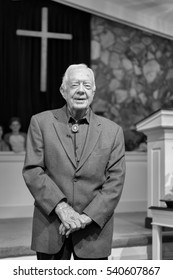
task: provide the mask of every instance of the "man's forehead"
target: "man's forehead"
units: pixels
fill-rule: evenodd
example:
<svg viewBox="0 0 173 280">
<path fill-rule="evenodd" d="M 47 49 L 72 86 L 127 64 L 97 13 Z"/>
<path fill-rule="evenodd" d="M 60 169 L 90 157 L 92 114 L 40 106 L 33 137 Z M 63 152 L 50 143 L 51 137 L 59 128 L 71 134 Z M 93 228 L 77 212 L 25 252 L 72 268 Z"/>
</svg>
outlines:
<svg viewBox="0 0 173 280">
<path fill-rule="evenodd" d="M 83 79 L 92 80 L 92 76 L 89 70 L 87 69 L 80 68 L 76 68 L 76 69 L 71 70 L 69 74 L 69 80 L 77 79 L 81 79 L 81 78 Z"/>
</svg>

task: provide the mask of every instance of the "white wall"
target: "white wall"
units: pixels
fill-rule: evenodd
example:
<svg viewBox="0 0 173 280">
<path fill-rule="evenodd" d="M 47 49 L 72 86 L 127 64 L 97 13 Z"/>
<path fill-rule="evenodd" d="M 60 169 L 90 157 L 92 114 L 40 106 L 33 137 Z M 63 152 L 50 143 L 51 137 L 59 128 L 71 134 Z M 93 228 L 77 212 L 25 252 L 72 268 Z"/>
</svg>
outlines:
<svg viewBox="0 0 173 280">
<path fill-rule="evenodd" d="M 22 174 L 22 170 L 24 159 L 25 153 L 16 154 L 12 152 L 0 152 L 0 218 L 26 217 L 31 217 L 33 210 L 33 199 L 28 190 L 23 179 Z"/>
<path fill-rule="evenodd" d="M 130 212 L 143 211 L 147 211 L 147 154 L 142 152 L 126 152 L 126 175 L 124 187 L 121 199 L 117 207 L 116 212 Z"/>
<path fill-rule="evenodd" d="M 25 153 L 16 154 L 12 152 L 1 152 L 0 155 L 0 218 L 28 217 L 31 217 L 33 212 L 33 199 L 26 186 L 22 176 L 22 170 Z M 147 211 L 147 155 L 144 153 L 130 152 L 126 154 L 126 164 L 127 166 L 125 183 L 123 193 L 119 204 L 115 212 L 126 212 L 143 211 Z"/>
</svg>

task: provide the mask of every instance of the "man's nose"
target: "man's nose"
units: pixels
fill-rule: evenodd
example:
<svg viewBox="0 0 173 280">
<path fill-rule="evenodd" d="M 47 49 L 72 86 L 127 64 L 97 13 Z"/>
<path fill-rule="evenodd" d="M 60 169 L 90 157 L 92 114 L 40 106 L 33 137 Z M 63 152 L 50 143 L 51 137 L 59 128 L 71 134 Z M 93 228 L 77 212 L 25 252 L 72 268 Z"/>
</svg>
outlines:
<svg viewBox="0 0 173 280">
<path fill-rule="evenodd" d="M 82 82 L 79 84 L 79 89 L 77 90 L 81 93 L 84 93 L 85 89 L 84 91 L 84 86 Z"/>
</svg>

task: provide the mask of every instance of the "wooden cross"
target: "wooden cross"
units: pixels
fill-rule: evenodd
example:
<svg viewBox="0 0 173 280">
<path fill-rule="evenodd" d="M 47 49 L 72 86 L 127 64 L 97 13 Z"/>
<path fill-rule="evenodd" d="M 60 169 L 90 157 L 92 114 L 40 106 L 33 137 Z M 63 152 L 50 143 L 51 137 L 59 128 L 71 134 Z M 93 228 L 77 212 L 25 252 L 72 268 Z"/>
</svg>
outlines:
<svg viewBox="0 0 173 280">
<path fill-rule="evenodd" d="M 47 42 L 48 38 L 55 39 L 65 39 L 70 40 L 72 39 L 72 35 L 71 34 L 67 34 L 48 32 L 48 8 L 44 7 L 42 9 L 42 20 L 41 31 L 34 31 L 24 30 L 18 29 L 16 32 L 17 35 L 24 36 L 40 37 L 41 39 L 41 61 L 40 80 L 40 89 L 43 93 L 44 92 L 46 91 L 47 81 L 47 47 L 48 49 Z"/>
</svg>

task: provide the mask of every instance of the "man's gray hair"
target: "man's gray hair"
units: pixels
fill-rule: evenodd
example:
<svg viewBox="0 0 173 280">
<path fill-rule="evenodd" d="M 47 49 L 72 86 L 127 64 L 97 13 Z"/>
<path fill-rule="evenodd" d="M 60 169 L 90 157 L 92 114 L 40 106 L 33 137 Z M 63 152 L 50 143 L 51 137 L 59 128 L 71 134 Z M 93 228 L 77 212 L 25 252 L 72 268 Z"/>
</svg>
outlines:
<svg viewBox="0 0 173 280">
<path fill-rule="evenodd" d="M 62 79 L 62 81 L 61 88 L 65 90 L 66 88 L 67 83 L 69 78 L 69 73 L 74 70 L 77 69 L 87 69 L 90 73 L 92 78 L 93 84 L 93 91 L 95 91 L 96 90 L 95 79 L 94 73 L 92 69 L 90 68 L 85 64 L 73 64 L 69 66 L 66 70 Z"/>
</svg>

